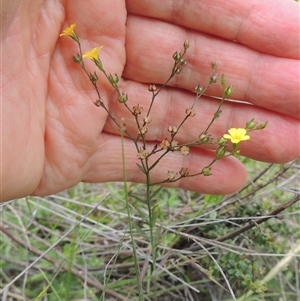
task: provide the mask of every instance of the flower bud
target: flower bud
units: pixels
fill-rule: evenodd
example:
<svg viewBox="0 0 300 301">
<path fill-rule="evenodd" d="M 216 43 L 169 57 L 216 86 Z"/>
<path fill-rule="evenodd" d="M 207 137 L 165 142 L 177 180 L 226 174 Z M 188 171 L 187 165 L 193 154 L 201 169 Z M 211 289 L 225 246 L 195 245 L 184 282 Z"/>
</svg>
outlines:
<svg viewBox="0 0 300 301">
<path fill-rule="evenodd" d="M 148 88 L 149 91 L 151 92 L 155 92 L 157 89 L 155 85 L 156 84 L 150 84 Z"/>
<path fill-rule="evenodd" d="M 213 74 L 210 78 L 210 84 L 216 83 L 218 79 L 216 74 Z"/>
<path fill-rule="evenodd" d="M 168 128 L 168 132 L 170 132 L 172 134 L 176 134 L 178 130 L 179 129 L 175 126 L 169 126 Z"/>
<path fill-rule="evenodd" d="M 204 176 L 210 176 L 211 174 L 211 167 L 204 167 L 202 170 L 203 177 Z"/>
<path fill-rule="evenodd" d="M 221 79 L 221 84 L 224 89 L 226 86 L 226 79 L 224 75 L 225 74 L 222 74 Z"/>
<path fill-rule="evenodd" d="M 187 115 L 191 117 L 194 117 L 196 114 L 193 108 L 187 108 L 185 112 L 186 114 Z"/>
<path fill-rule="evenodd" d="M 228 97 L 231 95 L 234 89 L 231 85 L 230 87 L 226 87 L 225 91 L 224 92 L 225 96 Z"/>
<path fill-rule="evenodd" d="M 144 124 L 149 124 L 152 120 L 153 119 L 149 116 L 145 116 L 143 119 L 143 121 L 146 123 Z"/>
<path fill-rule="evenodd" d="M 90 73 L 89 77 L 91 82 L 95 83 L 98 79 L 98 77 L 96 73 L 94 71 L 94 74 Z"/>
<path fill-rule="evenodd" d="M 198 96 L 199 95 L 203 92 L 204 89 L 203 86 L 199 85 L 197 85 L 194 90 Z"/>
<path fill-rule="evenodd" d="M 126 125 L 123 118 L 122 117 L 119 129 L 121 132 L 125 132 L 126 130 Z"/>
<path fill-rule="evenodd" d="M 99 99 L 97 99 L 94 103 L 95 106 L 99 107 L 103 105 L 102 101 Z"/>
<path fill-rule="evenodd" d="M 178 174 L 174 171 L 168 171 L 167 173 L 168 181 L 172 181 L 176 178 L 176 174 Z"/>
<path fill-rule="evenodd" d="M 94 62 L 98 68 L 102 71 L 104 70 L 102 64 L 103 63 L 99 60 L 94 60 Z"/>
<path fill-rule="evenodd" d="M 189 40 L 188 39 L 186 40 L 185 41 L 183 46 L 186 51 L 189 47 Z"/>
<path fill-rule="evenodd" d="M 173 70 L 173 71 L 175 74 L 179 74 L 182 70 L 182 68 L 180 67 L 175 67 Z"/>
<path fill-rule="evenodd" d="M 116 85 L 119 81 L 118 75 L 116 74 L 112 75 L 111 73 L 108 77 L 109 82 L 114 86 L 116 86 Z"/>
<path fill-rule="evenodd" d="M 177 151 L 179 149 L 178 142 L 179 141 L 173 140 L 171 143 L 171 150 L 173 151 Z"/>
<path fill-rule="evenodd" d="M 180 61 L 179 62 L 181 67 L 184 67 L 187 63 L 185 59 L 180 59 Z"/>
<path fill-rule="evenodd" d="M 205 133 L 201 133 L 198 138 L 198 141 L 205 144 L 206 142 L 207 144 L 210 140 L 210 137 L 206 134 Z"/>
<path fill-rule="evenodd" d="M 182 54 L 177 52 L 177 50 L 173 55 L 173 59 L 174 59 L 176 63 L 178 63 L 182 57 Z"/>
<path fill-rule="evenodd" d="M 253 119 L 255 118 L 252 119 L 246 123 L 245 129 L 248 130 L 254 129 L 257 124 L 257 122 Z"/>
<path fill-rule="evenodd" d="M 147 127 L 143 126 L 145 127 L 143 127 L 139 130 L 139 134 L 144 135 L 146 134 L 148 130 Z"/>
<path fill-rule="evenodd" d="M 179 174 L 183 177 L 187 177 L 189 175 L 189 171 L 188 168 L 184 168 L 182 167 L 179 172 Z"/>
<path fill-rule="evenodd" d="M 122 92 L 123 93 L 118 96 L 118 101 L 121 103 L 126 103 L 128 99 L 128 98 L 127 94 L 125 94 Z"/>
<path fill-rule="evenodd" d="M 141 114 L 141 113 L 143 109 L 143 107 L 142 107 L 138 104 L 139 105 L 133 106 L 132 111 L 133 109 L 133 114 L 136 116 L 140 114 Z"/>
<path fill-rule="evenodd" d="M 226 147 L 224 146 L 220 146 L 216 151 L 216 158 L 218 159 L 222 159 L 220 158 L 224 157 L 226 149 Z"/>
<path fill-rule="evenodd" d="M 80 63 L 82 61 L 82 57 L 78 54 L 76 55 L 75 56 L 74 54 L 73 59 L 75 63 Z"/>
<path fill-rule="evenodd" d="M 228 140 L 223 137 L 222 137 L 217 140 L 217 144 L 220 146 L 224 146 L 226 143 L 227 141 Z"/>
<path fill-rule="evenodd" d="M 256 127 L 256 130 L 260 130 L 263 129 L 267 126 L 268 122 L 267 120 L 266 122 L 262 123 Z"/>
<path fill-rule="evenodd" d="M 222 112 L 222 110 L 219 110 L 214 113 L 214 118 L 219 118 Z"/>
<path fill-rule="evenodd" d="M 217 66 L 217 62 L 214 60 L 211 65 L 213 71 L 215 71 Z"/>
</svg>

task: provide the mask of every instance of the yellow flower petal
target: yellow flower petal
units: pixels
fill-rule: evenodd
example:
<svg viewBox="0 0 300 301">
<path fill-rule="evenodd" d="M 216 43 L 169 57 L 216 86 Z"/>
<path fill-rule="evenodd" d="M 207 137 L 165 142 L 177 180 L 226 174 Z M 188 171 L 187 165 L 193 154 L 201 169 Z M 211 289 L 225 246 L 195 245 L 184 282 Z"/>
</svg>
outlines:
<svg viewBox="0 0 300 301">
<path fill-rule="evenodd" d="M 92 60 L 97 60 L 98 62 L 99 58 L 99 52 L 102 48 L 104 46 L 99 46 L 101 47 L 96 47 L 91 50 L 86 52 L 83 54 L 83 58 L 90 58 Z"/>
<path fill-rule="evenodd" d="M 232 140 L 230 141 L 235 144 L 236 144 L 242 141 L 249 140 L 250 138 L 250 137 L 247 133 L 246 129 L 242 128 L 232 128 L 228 130 L 228 133 L 230 134 L 225 134 L 222 136 L 226 139 Z"/>
<path fill-rule="evenodd" d="M 65 36 L 70 36 L 71 38 L 75 38 L 76 40 L 77 36 L 74 31 L 74 29 L 76 25 L 74 22 L 73 24 L 72 24 L 64 30 L 63 31 L 60 35 L 60 37 Z"/>
<path fill-rule="evenodd" d="M 231 135 L 227 134 L 225 134 L 222 136 L 226 139 L 231 139 L 232 138 Z"/>
</svg>

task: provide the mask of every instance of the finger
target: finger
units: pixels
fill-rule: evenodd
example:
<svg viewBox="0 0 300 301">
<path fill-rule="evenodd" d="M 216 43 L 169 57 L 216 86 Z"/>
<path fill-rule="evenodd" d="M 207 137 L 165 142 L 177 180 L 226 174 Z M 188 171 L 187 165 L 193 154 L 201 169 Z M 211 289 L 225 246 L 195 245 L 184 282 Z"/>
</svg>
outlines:
<svg viewBox="0 0 300 301">
<path fill-rule="evenodd" d="M 43 176 L 38 186 L 31 195 L 46 195 L 55 193 L 67 188 L 76 185 L 79 181 L 92 182 L 124 181 L 122 143 L 124 143 L 124 152 L 126 175 L 127 181 L 145 183 L 145 177 L 136 164 L 141 164 L 137 155 L 137 150 L 133 142 L 127 138 L 122 139 L 119 135 L 115 135 L 106 133 L 102 133 L 98 142 L 99 146 L 93 153 L 87 157 L 85 161 L 74 161 L 78 155 L 69 151 L 70 160 L 67 156 L 64 164 L 55 165 L 51 166 L 49 161 L 50 157 L 46 160 Z M 165 186 L 178 187 L 205 193 L 218 194 L 226 194 L 234 192 L 241 188 L 246 180 L 246 172 L 244 167 L 238 160 L 233 157 L 228 157 L 214 163 L 212 169 L 212 176 L 197 176 L 184 178 L 174 183 L 169 183 Z M 178 174 L 181 168 L 187 168 L 190 175 L 201 172 L 204 167 L 208 166 L 215 157 L 215 152 L 199 148 L 193 148 L 188 156 L 184 156 L 178 153 L 170 153 L 162 159 L 156 167 L 151 172 L 151 183 L 157 183 L 166 180 L 168 171 L 173 171 Z M 150 152 L 156 143 L 148 142 L 147 148 Z M 149 162 L 152 164 L 157 158 L 149 157 Z M 68 150 L 61 149 L 66 153 Z"/>
<path fill-rule="evenodd" d="M 221 160 L 215 163 L 212 168 L 212 176 L 205 177 L 201 175 L 194 177 L 184 178 L 177 182 L 166 185 L 170 187 L 179 187 L 200 192 L 214 194 L 227 194 L 236 191 L 242 187 L 246 179 L 246 172 L 242 164 L 232 156 Z M 124 180 L 123 172 L 122 143 L 121 137 L 108 135 L 104 135 L 102 147 L 91 158 L 89 162 L 89 169 L 83 180 L 87 182 L 120 181 Z M 151 172 L 151 183 L 156 183 L 167 179 L 167 171 L 172 171 L 179 172 L 181 167 L 188 168 L 190 174 L 199 172 L 212 161 L 214 157 L 214 153 L 210 151 L 201 149 L 195 149 L 187 156 L 183 156 L 177 153 L 171 153 L 164 158 L 160 162 Z M 137 152 L 133 143 L 128 139 L 124 139 L 124 149 L 126 172 L 127 181 L 145 183 L 145 176 L 139 169 L 136 164 L 140 163 L 137 157 Z M 148 146 L 150 151 L 154 144 L 149 143 Z M 150 161 L 155 160 L 149 158 Z"/>
<path fill-rule="evenodd" d="M 300 141 L 299 132 L 299 121 L 295 119 L 284 116 L 274 112 L 251 105 L 231 102 L 225 102 L 223 106 L 221 115 L 213 124 L 209 131 L 213 138 L 218 139 L 232 127 L 245 127 L 246 122 L 254 118 L 260 123 L 268 121 L 267 127 L 263 130 L 249 133 L 252 138 L 248 141 L 241 143 L 241 154 L 248 157 L 262 161 L 278 163 L 287 162 L 298 157 Z M 171 137 L 168 131 L 169 126 L 179 126 L 186 115 L 186 109 L 190 108 L 195 98 L 195 94 L 190 92 L 184 92 L 174 88 L 165 88 L 159 95 L 155 101 L 150 114 L 152 121 L 147 127 L 148 131 L 146 134 L 146 140 L 161 142 L 163 139 Z M 197 140 L 198 136 L 206 129 L 218 107 L 220 100 L 215 99 L 208 97 L 201 97 L 196 104 L 194 109 L 196 113 L 195 117 L 190 117 L 178 132 L 175 139 L 182 143 L 188 143 Z M 127 105 L 131 108 L 138 104 L 144 109 L 138 119 L 142 120 L 148 110 L 152 95 L 147 89 L 146 85 L 127 81 L 122 88 L 129 95 Z M 137 135 L 137 126 L 134 118 L 123 105 L 113 99 L 110 101 L 111 107 L 111 111 L 116 120 L 123 121 L 126 125 L 127 131 L 133 135 Z M 119 133 L 115 124 L 111 119 L 107 119 L 105 130 L 118 135 Z"/>
<path fill-rule="evenodd" d="M 45 195 L 52 194 L 73 186 L 82 181 L 91 183 L 96 182 L 124 181 L 122 146 L 122 140 L 120 136 L 109 134 L 101 134 L 101 143 L 98 149 L 88 160 L 79 170 L 77 163 L 66 161 L 64 165 L 50 167 L 46 161 L 45 171 L 39 185 L 31 195 Z M 240 189 L 244 184 L 246 180 L 246 172 L 244 167 L 238 160 L 233 157 L 227 157 L 213 164 L 212 171 L 212 176 L 205 177 L 201 175 L 193 177 L 184 178 L 174 183 L 165 184 L 166 186 L 173 187 L 179 187 L 204 193 L 217 194 L 226 194 L 234 192 Z M 173 171 L 178 175 L 181 168 L 187 168 L 190 175 L 201 172 L 203 168 L 210 164 L 215 157 L 215 152 L 199 148 L 193 148 L 188 156 L 184 156 L 178 153 L 171 153 L 164 158 L 160 162 L 151 172 L 151 183 L 158 183 L 166 180 L 168 171 Z M 127 181 L 145 183 L 146 179 L 144 174 L 140 170 L 136 164 L 140 164 L 137 155 L 137 151 L 132 141 L 128 138 L 124 138 L 124 152 Z M 155 144 L 149 142 L 146 147 L 151 151 Z M 67 175 L 65 170 L 58 171 L 64 168 L 70 171 Z M 150 158 L 150 162 L 153 162 L 154 158 Z"/>
<path fill-rule="evenodd" d="M 229 40 L 233 40 L 264 53 L 290 58 L 299 58 L 299 5 L 294 1 L 287 0 L 259 1 L 241 1 L 237 0 L 223 1 L 214 1 L 206 0 L 202 1 L 192 0 L 185 1 L 133 0 L 127 1 L 127 8 L 130 13 L 155 18 L 180 25 Z"/>
<path fill-rule="evenodd" d="M 188 64 L 184 68 L 182 72 L 171 81 L 171 85 L 192 91 L 197 84 L 206 84 L 211 74 L 211 62 L 217 60 L 218 64 L 217 71 L 219 75 L 225 74 L 228 84 L 235 87 L 233 98 L 251 103 L 299 119 L 300 109 L 298 104 L 299 98 L 299 61 L 290 59 L 278 58 L 256 52 L 238 44 L 202 34 L 158 21 L 136 17 L 130 17 L 127 23 L 127 63 L 124 72 L 125 77 L 132 80 L 149 83 L 164 83 L 169 76 L 173 66 L 172 54 L 177 50 L 182 49 L 183 41 L 188 38 L 191 44 L 186 56 Z M 206 93 L 215 96 L 221 96 L 221 85 L 217 84 L 212 86 Z M 139 35 L 135 29 L 139 27 Z"/>
</svg>

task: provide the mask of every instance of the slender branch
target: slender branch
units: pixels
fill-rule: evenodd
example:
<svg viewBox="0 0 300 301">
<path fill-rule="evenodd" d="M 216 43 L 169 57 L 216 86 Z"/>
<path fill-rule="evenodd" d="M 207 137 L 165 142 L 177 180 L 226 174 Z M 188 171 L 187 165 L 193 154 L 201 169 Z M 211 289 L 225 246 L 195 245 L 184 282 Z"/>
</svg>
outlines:
<svg viewBox="0 0 300 301">
<path fill-rule="evenodd" d="M 260 224 L 265 222 L 270 219 L 275 217 L 280 213 L 300 200 L 300 194 L 296 194 L 291 200 L 283 204 L 276 208 L 268 214 L 265 216 L 255 220 L 251 220 L 248 224 L 230 233 L 215 239 L 213 240 L 217 242 L 222 242 L 235 237 L 243 233 Z M 195 251 L 202 249 L 198 246 L 193 246 L 188 250 Z M 205 244 L 205 247 L 209 246 Z"/>
</svg>

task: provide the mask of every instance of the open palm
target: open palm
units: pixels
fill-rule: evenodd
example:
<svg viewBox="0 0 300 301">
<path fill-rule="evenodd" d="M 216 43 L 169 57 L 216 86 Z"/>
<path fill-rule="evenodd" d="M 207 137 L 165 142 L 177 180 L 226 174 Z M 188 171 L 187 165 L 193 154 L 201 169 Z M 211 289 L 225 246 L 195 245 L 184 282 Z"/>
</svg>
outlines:
<svg viewBox="0 0 300 301">
<path fill-rule="evenodd" d="M 101 59 L 107 72 L 119 74 L 122 79 L 120 86 L 128 96 L 132 106 L 138 103 L 147 109 L 151 95 L 147 91 L 147 83 L 162 83 L 168 78 L 172 65 L 172 55 L 175 50 L 180 50 L 184 40 L 189 38 L 191 46 L 187 56 L 188 64 L 184 70 L 160 96 L 153 109 L 153 121 L 147 137 L 154 144 L 167 136 L 167 125 L 176 125 L 182 120 L 185 109 L 190 106 L 194 96 L 190 91 L 199 83 L 205 84 L 210 74 L 210 64 L 214 59 L 219 62 L 218 73 L 225 73 L 228 83 L 236 87 L 234 98 L 254 104 L 227 103 L 221 117 L 212 128 L 212 134 L 217 137 L 226 132 L 229 127 L 244 126 L 246 121 L 254 117 L 261 122 L 268 120 L 269 124 L 266 130 L 253 134 L 250 140 L 244 143 L 243 154 L 256 159 L 274 162 L 285 162 L 299 156 L 299 90 L 298 86 L 299 50 L 297 23 L 299 19 L 298 5 L 289 1 L 273 2 L 278 5 L 267 7 L 269 1 L 265 1 L 258 7 L 251 6 L 251 1 L 244 5 L 237 1 L 227 1 L 226 5 L 203 0 L 199 6 L 196 1 L 186 1 L 184 7 L 176 7 L 176 0 L 172 7 L 167 2 L 139 0 L 65 1 L 48 1 L 22 2 L 22 6 L 4 0 L 2 50 L 3 139 L 2 170 L 2 200 L 33 194 L 43 195 L 53 193 L 72 186 L 81 181 L 98 182 L 122 180 L 121 140 L 117 129 L 103 109 L 95 107 L 96 93 L 80 67 L 73 62 L 72 55 L 79 51 L 71 39 L 58 37 L 62 29 L 74 22 L 84 50 L 103 45 Z M 213 193 L 228 193 L 237 189 L 243 184 L 246 174 L 242 165 L 235 158 L 226 158 L 216 164 L 211 177 L 186 179 L 176 185 L 190 189 Z M 214 96 L 220 96 L 220 87 L 212 88 L 196 107 L 197 114 L 178 136 L 181 142 L 193 140 L 208 123 L 218 104 Z M 174 156 L 163 162 L 161 167 L 154 171 L 153 180 L 161 179 L 170 168 L 185 166 L 199 172 L 214 156 L 214 152 L 208 149 L 196 148 L 189 157 Z M 99 76 L 99 90 L 107 105 L 117 119 L 123 118 L 129 131 L 135 131 L 133 119 L 116 100 L 114 92 L 104 78 Z M 134 181 L 144 180 L 136 168 L 137 156 L 133 143 L 124 139 L 128 179 Z M 284 29 L 272 19 L 278 13 L 285 23 Z M 95 68 L 91 61 L 86 64 L 92 72 Z"/>
</svg>

